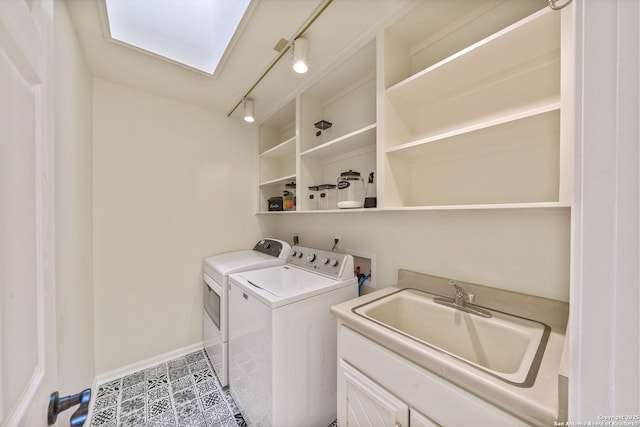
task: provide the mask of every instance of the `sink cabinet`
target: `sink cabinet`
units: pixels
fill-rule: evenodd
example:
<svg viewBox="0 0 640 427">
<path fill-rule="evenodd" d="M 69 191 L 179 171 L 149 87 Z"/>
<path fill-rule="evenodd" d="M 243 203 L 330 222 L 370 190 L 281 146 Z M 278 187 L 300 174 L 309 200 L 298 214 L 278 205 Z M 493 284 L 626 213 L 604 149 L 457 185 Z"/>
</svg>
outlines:
<svg viewBox="0 0 640 427">
<path fill-rule="evenodd" d="M 355 43 L 350 55 L 344 55 L 310 82 L 301 86 L 289 103 L 261 124 L 259 133 L 260 195 L 258 211 L 267 211 L 267 198 L 280 194 L 285 182 L 297 181 L 297 211 L 310 211 L 308 186 L 335 182 L 340 172 L 352 169 L 360 172 L 365 179 L 373 170 L 377 187 L 378 209 L 401 210 L 549 208 L 570 208 L 572 192 L 572 128 L 573 114 L 572 73 L 573 63 L 571 6 L 559 11 L 550 10 L 546 0 L 477 0 L 469 1 L 426 0 L 403 3 L 405 8 L 413 7 L 403 16 L 379 24 L 368 40 Z M 321 120 L 332 122 L 334 126 L 317 136 L 313 124 Z"/>
<path fill-rule="evenodd" d="M 458 426 L 475 426 L 479 425 L 504 426 L 527 426 L 527 422 L 446 380 L 435 373 L 423 368 L 356 332 L 339 322 L 338 327 L 338 386 L 337 418 L 339 427 L 352 426 L 393 427 L 398 426 L 428 427 L 453 425 Z"/>
</svg>

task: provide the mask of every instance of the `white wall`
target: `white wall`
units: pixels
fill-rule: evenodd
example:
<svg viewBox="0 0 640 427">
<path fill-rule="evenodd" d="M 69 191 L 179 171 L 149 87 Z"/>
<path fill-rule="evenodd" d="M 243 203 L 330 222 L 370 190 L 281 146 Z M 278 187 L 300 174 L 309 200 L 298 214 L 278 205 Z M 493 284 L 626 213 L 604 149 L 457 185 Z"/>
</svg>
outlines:
<svg viewBox="0 0 640 427">
<path fill-rule="evenodd" d="M 286 215 L 279 218 L 277 236 L 290 242 L 294 232 L 299 232 L 301 245 L 331 249 L 333 235 L 341 236 L 342 248 L 368 252 L 376 254 L 377 270 L 376 287 L 382 287 L 397 284 L 397 270 L 401 268 L 564 301 L 569 300 L 569 266 L 570 214 L 566 211 L 501 210 L 497 211 L 421 211 Z"/>
<path fill-rule="evenodd" d="M 59 389 L 61 395 L 73 394 L 91 386 L 94 375 L 93 274 L 92 203 L 92 81 L 64 2 L 55 1 L 54 5 L 55 119 L 55 206 L 57 331 L 58 367 Z M 59 424 L 64 424 L 72 411 L 59 417 Z"/>
<path fill-rule="evenodd" d="M 199 107 L 99 80 L 94 80 L 94 286 L 96 369 L 98 374 L 201 341 L 202 298 L 201 293 L 202 259 L 211 254 L 251 247 L 263 233 L 255 216 L 256 184 L 255 128 L 241 122 Z"/>
</svg>

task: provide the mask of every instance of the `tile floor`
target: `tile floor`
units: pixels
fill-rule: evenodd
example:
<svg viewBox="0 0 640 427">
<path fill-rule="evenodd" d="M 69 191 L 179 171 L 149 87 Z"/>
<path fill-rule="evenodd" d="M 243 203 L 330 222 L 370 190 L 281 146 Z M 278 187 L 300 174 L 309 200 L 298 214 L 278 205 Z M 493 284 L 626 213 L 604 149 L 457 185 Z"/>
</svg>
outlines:
<svg viewBox="0 0 640 427">
<path fill-rule="evenodd" d="M 153 367 L 98 386 L 95 398 L 90 427 L 127 427 L 131 426 L 166 427 L 234 427 L 247 425 L 237 408 L 228 390 L 223 390 L 211 367 L 210 362 L 203 351 L 198 351 Z"/>
</svg>

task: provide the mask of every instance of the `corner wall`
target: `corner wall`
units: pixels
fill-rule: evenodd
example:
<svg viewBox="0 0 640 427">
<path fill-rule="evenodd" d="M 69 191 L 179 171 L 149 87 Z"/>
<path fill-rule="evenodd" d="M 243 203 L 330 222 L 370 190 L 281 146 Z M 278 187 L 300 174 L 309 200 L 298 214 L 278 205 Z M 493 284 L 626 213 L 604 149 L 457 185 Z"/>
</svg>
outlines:
<svg viewBox="0 0 640 427">
<path fill-rule="evenodd" d="M 251 247 L 263 233 L 255 216 L 256 184 L 255 128 L 200 107 L 100 80 L 94 80 L 94 172 L 93 176 L 94 208 L 94 284 L 96 373 L 101 374 L 120 367 L 187 346 L 202 340 L 202 258 L 212 254 Z"/>
<path fill-rule="evenodd" d="M 92 79 L 64 2 L 54 1 L 54 81 L 55 195 L 56 288 L 58 385 L 61 395 L 75 394 L 91 386 L 95 374 L 94 355 L 93 279 L 92 140 Z M 59 425 L 68 424 L 70 412 L 59 417 Z"/>
</svg>

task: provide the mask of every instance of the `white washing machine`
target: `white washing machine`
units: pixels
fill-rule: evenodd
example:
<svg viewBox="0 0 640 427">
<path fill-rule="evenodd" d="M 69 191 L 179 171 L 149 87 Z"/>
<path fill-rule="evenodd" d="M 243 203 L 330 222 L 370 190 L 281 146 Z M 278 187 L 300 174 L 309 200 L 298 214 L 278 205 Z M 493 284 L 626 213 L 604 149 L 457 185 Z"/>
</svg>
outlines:
<svg viewBox="0 0 640 427">
<path fill-rule="evenodd" d="M 285 264 L 291 247 L 288 243 L 274 239 L 263 239 L 258 241 L 252 250 L 245 250 L 232 252 L 211 256 L 204 259 L 204 275 L 203 294 L 204 298 L 203 319 L 203 338 L 204 346 L 223 388 L 228 385 L 228 275 L 237 272 Z"/>
<path fill-rule="evenodd" d="M 335 319 L 330 313 L 330 306 L 358 297 L 358 291 L 352 256 L 322 250 L 293 246 L 286 265 L 233 274 L 229 277 L 229 384 L 231 393 L 248 424 L 252 426 L 329 426 L 336 418 L 337 336 Z"/>
</svg>

